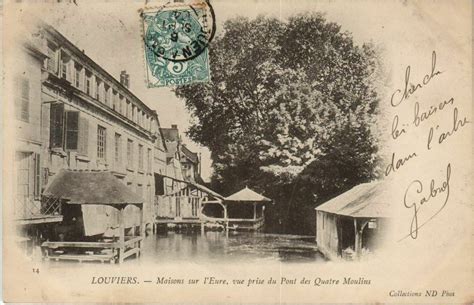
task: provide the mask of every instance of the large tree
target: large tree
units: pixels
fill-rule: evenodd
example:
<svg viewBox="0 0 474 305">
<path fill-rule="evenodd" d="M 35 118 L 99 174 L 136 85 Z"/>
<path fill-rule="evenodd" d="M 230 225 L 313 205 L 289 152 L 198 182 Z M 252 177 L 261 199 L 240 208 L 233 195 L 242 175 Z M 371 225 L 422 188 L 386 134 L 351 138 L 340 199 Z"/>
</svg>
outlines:
<svg viewBox="0 0 474 305">
<path fill-rule="evenodd" d="M 355 45 L 350 34 L 341 30 L 339 25 L 329 22 L 320 14 L 305 14 L 292 17 L 286 22 L 266 17 L 259 17 L 255 19 L 237 18 L 226 21 L 221 35 L 212 42 L 209 50 L 212 78 L 212 82 L 178 87 L 174 93 L 183 100 L 195 119 L 187 134 L 194 140 L 210 148 L 214 168 L 213 187 L 225 194 L 233 192 L 247 184 L 275 199 L 275 205 L 270 207 L 267 214 L 275 231 L 305 233 L 314 231 L 312 221 L 314 214 L 313 207 L 359 183 L 374 179 L 377 162 L 377 147 L 374 134 L 375 119 L 378 107 L 378 99 L 374 82 L 377 75 L 377 55 L 371 44 Z"/>
</svg>

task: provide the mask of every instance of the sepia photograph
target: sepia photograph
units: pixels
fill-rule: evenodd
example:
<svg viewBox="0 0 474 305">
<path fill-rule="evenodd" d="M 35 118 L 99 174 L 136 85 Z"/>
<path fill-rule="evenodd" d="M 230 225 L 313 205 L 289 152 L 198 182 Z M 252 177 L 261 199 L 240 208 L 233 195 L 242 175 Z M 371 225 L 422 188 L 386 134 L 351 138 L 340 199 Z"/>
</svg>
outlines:
<svg viewBox="0 0 474 305">
<path fill-rule="evenodd" d="M 5 302 L 70 302 L 195 304 L 370 303 L 466 304 L 473 302 L 472 141 L 472 3 L 468 1 L 405 1 L 247 0 L 25 1 L 5 1 L 2 8 L 3 112 L 3 298 Z"/>
</svg>

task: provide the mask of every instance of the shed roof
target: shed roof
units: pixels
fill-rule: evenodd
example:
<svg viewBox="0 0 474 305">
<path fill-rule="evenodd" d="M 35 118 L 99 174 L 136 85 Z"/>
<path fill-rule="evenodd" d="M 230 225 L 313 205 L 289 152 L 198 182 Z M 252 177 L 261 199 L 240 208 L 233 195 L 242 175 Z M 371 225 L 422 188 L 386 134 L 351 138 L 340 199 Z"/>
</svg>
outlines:
<svg viewBox="0 0 474 305">
<path fill-rule="evenodd" d="M 225 198 L 226 201 L 243 201 L 247 202 L 264 201 L 270 201 L 272 200 L 252 190 L 247 187 L 245 187 L 245 188 Z"/>
<path fill-rule="evenodd" d="M 203 185 L 196 183 L 191 182 L 192 186 L 193 185 L 200 190 L 213 196 L 216 198 L 220 199 L 224 199 L 224 197 L 218 193 L 214 191 Z"/>
<path fill-rule="evenodd" d="M 161 174 L 156 174 L 154 175 L 160 176 L 171 179 L 176 181 L 185 183 L 189 186 L 192 186 L 210 195 L 219 199 L 224 199 L 224 197 L 218 193 L 201 184 L 195 182 L 189 181 L 184 180 L 170 176 Z"/>
<path fill-rule="evenodd" d="M 92 204 L 115 205 L 138 204 L 143 204 L 143 200 L 139 195 L 134 192 L 127 186 L 122 183 L 109 171 L 93 171 L 71 170 L 64 169 L 55 175 L 51 182 L 47 186 L 44 195 L 47 196 L 67 199 L 69 204 Z"/>
<path fill-rule="evenodd" d="M 379 181 L 361 184 L 354 187 L 348 191 L 324 203 L 316 208 L 316 210 L 341 215 L 358 218 L 375 218 L 390 217 L 390 209 L 388 189 L 387 189 L 386 184 Z"/>
</svg>

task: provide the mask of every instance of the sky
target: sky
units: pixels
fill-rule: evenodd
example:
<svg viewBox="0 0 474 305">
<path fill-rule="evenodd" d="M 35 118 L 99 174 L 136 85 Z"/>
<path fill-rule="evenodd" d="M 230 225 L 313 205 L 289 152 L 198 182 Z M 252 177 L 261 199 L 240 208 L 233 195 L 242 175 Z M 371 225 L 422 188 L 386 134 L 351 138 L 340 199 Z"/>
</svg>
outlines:
<svg viewBox="0 0 474 305">
<path fill-rule="evenodd" d="M 130 90 L 152 109 L 157 110 L 162 127 L 168 127 L 172 124 L 177 124 L 184 142 L 190 149 L 202 154 L 202 175 L 204 180 L 208 180 L 212 172 L 209 150 L 193 142 L 184 135 L 190 124 L 191 116 L 184 106 L 184 102 L 176 97 L 170 87 L 147 89 L 146 84 L 146 75 L 142 38 L 142 26 L 138 11 L 144 7 L 145 1 L 91 1 L 77 0 L 76 4 L 57 4 L 43 7 L 36 12 L 33 5 L 28 6 L 35 14 L 39 14 L 44 20 L 57 28 L 60 32 L 112 75 L 119 79 L 120 71 L 125 70 L 130 74 Z M 436 36 L 432 34 L 423 39 L 417 40 L 415 36 L 424 31 L 431 15 L 437 13 L 424 10 L 424 15 L 419 14 L 416 6 L 408 6 L 402 1 L 381 1 L 377 2 L 328 0 L 324 1 L 243 0 L 239 1 L 216 0 L 211 2 L 215 11 L 217 30 L 217 36 L 222 30 L 222 25 L 225 20 L 239 16 L 253 18 L 259 15 L 265 15 L 285 19 L 292 15 L 306 12 L 310 10 L 324 13 L 329 21 L 336 22 L 341 25 L 343 31 L 351 32 L 357 44 L 370 41 L 382 47 L 386 52 L 387 61 L 401 59 L 419 48 L 435 41 Z M 409 40 L 413 42 L 408 50 L 400 50 L 397 45 L 406 45 Z M 159 1 L 149 1 L 148 7 L 158 6 L 164 3 Z M 389 67 L 388 74 L 399 73 L 398 68 Z M 409 19 L 410 23 L 403 22 Z"/>
</svg>

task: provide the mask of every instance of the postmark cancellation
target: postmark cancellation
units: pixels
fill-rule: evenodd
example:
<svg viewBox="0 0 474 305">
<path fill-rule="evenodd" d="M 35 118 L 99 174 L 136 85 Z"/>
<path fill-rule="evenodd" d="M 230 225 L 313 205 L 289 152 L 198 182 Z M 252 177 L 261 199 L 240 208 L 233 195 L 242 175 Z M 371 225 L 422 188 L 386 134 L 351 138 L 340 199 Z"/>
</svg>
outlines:
<svg viewBox="0 0 474 305">
<path fill-rule="evenodd" d="M 212 7 L 206 0 L 192 3 L 174 3 L 151 9 L 146 9 L 141 12 L 143 27 L 143 37 L 147 84 L 149 88 L 157 87 L 183 85 L 192 83 L 209 81 L 210 75 L 208 49 L 209 43 L 212 39 L 215 32 L 215 19 Z"/>
</svg>

